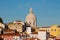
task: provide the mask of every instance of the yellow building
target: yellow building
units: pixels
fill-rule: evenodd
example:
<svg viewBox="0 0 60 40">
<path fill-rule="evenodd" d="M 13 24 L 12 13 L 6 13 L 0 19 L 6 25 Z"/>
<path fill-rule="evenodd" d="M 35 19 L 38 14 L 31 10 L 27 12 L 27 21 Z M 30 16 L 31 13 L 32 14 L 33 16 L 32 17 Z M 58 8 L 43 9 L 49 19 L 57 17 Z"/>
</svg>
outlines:
<svg viewBox="0 0 60 40">
<path fill-rule="evenodd" d="M 56 36 L 60 36 L 60 27 L 56 25 L 52 25 L 54 26 L 51 26 L 49 30 L 50 30 L 50 35 Z"/>
<path fill-rule="evenodd" d="M 60 36 L 60 26 L 54 25 L 50 26 L 52 27 L 39 27 L 38 30 L 45 30 L 51 34 L 49 35 L 56 36 Z M 37 30 L 37 29 L 36 28 L 36 30 Z"/>
</svg>

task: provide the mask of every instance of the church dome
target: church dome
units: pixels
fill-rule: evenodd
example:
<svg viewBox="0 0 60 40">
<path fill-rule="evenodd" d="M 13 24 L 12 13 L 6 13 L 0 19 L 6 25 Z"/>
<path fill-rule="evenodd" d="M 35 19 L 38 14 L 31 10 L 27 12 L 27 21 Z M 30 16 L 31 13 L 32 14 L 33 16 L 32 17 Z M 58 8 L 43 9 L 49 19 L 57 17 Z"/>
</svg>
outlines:
<svg viewBox="0 0 60 40">
<path fill-rule="evenodd" d="M 27 19 L 36 21 L 36 16 L 33 14 L 32 9 L 33 8 L 30 8 L 30 12 L 29 13 L 26 17 L 26 21 Z"/>
<path fill-rule="evenodd" d="M 31 7 L 29 13 L 26 17 L 26 23 L 30 25 L 31 26 L 36 26 L 36 16 L 33 14 L 32 9 Z"/>
</svg>

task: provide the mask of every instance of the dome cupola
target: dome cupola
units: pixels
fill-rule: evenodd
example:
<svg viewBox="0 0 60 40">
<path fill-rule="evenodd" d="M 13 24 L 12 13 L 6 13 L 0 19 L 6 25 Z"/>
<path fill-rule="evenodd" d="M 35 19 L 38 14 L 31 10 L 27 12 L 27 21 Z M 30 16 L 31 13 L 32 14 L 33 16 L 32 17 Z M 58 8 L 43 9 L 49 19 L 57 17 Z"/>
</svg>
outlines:
<svg viewBox="0 0 60 40">
<path fill-rule="evenodd" d="M 27 23 L 31 26 L 36 26 L 36 17 L 33 13 L 32 9 L 31 7 L 29 13 L 26 17 L 26 23 Z"/>
</svg>

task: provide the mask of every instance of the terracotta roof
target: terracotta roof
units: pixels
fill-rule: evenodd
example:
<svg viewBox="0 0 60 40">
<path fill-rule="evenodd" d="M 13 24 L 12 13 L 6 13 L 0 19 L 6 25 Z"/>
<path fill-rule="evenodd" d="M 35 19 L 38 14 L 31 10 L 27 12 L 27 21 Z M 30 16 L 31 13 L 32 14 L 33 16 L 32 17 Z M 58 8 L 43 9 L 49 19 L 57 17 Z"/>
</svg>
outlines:
<svg viewBox="0 0 60 40">
<path fill-rule="evenodd" d="M 2 38 L 2 35 L 0 35 L 0 38 Z"/>
<path fill-rule="evenodd" d="M 24 38 L 23 40 L 35 40 L 35 39 L 39 40 L 40 39 L 34 38 L 25 38 L 27 39 Z"/>
<path fill-rule="evenodd" d="M 60 39 L 54 39 L 56 40 L 60 40 Z"/>
<path fill-rule="evenodd" d="M 10 32 L 15 31 L 10 29 L 5 29 L 4 32 Z"/>
<path fill-rule="evenodd" d="M 1 36 L 20 36 L 20 34 L 18 33 L 14 33 L 10 34 L 4 34 Z"/>
<path fill-rule="evenodd" d="M 13 30 L 7 29 L 6 30 L 5 29 L 3 33 L 5 34 L 9 34 L 14 33 L 16 32 Z"/>
<path fill-rule="evenodd" d="M 11 34 L 6 34 L 0 35 L 0 39 L 1 38 L 12 36 L 20 36 L 20 34 L 18 33 L 13 33 Z"/>
<path fill-rule="evenodd" d="M 60 27 L 59 25 L 58 27 Z"/>
<path fill-rule="evenodd" d="M 30 34 L 38 34 L 38 32 L 33 32 Z"/>
</svg>

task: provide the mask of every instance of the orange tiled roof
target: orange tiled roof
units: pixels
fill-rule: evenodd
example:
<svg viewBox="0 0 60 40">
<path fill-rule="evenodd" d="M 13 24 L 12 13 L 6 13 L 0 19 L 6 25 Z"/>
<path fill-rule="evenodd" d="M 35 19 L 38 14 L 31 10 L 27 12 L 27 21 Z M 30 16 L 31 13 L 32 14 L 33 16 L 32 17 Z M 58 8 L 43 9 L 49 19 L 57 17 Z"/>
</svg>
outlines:
<svg viewBox="0 0 60 40">
<path fill-rule="evenodd" d="M 33 32 L 30 34 L 38 34 L 38 32 Z"/>
<path fill-rule="evenodd" d="M 18 33 L 14 33 L 10 34 L 4 34 L 1 36 L 20 36 L 20 34 Z"/>
</svg>

